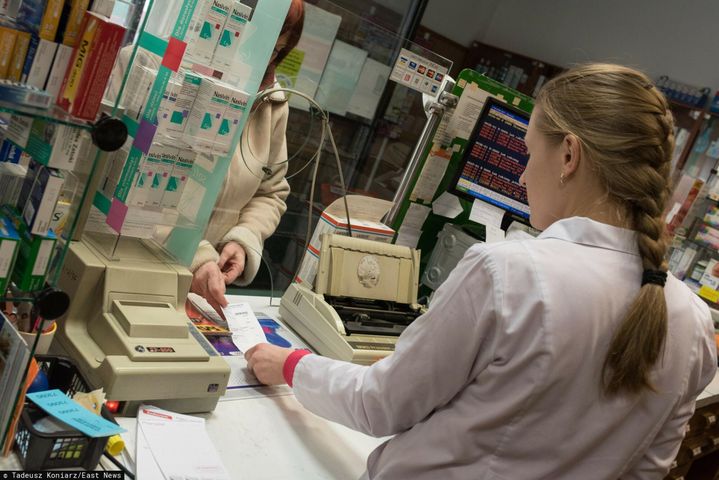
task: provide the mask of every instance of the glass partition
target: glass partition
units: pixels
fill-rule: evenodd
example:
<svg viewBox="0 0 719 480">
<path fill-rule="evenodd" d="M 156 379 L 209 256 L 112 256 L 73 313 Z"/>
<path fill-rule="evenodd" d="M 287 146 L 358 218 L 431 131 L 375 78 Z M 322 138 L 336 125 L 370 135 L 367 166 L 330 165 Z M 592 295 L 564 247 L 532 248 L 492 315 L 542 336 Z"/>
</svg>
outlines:
<svg viewBox="0 0 719 480">
<path fill-rule="evenodd" d="M 281 84 L 305 93 L 329 113 L 329 123 L 336 143 L 345 184 L 349 192 L 386 200 L 392 198 L 417 139 L 415 132 L 420 131 L 425 120 L 423 90 L 431 97 L 437 94 L 452 62 L 405 39 L 376 22 L 370 8 L 364 16 L 357 15 L 330 1 L 307 2 L 304 29 L 298 45 L 277 68 L 276 77 Z M 249 289 L 266 292 L 271 288 L 279 296 L 293 279 L 305 254 L 308 228 L 308 215 L 311 209 L 310 229 L 314 228 L 322 211 L 343 194 L 338 165 L 329 139 L 322 142 L 321 114 L 305 99 L 292 94 L 286 135 L 289 160 L 287 177 L 291 190 L 286 200 L 287 207 L 274 234 L 264 242 L 264 262 Z M 319 162 L 316 172 L 314 162 L 318 154 Z"/>
<path fill-rule="evenodd" d="M 95 192 L 85 228 L 85 237 L 108 257 L 120 260 L 131 244 L 141 243 L 158 252 L 157 261 L 164 262 L 169 258 L 189 267 L 211 215 L 217 196 L 221 190 L 255 97 L 288 9 L 289 0 L 250 2 L 211 2 L 195 1 L 148 2 L 146 19 L 138 30 L 137 41 L 123 49 L 115 66 L 107 96 L 110 102 L 121 96 L 117 112 L 127 127 L 131 136 L 121 150 L 104 157 L 100 163 Z"/>
</svg>

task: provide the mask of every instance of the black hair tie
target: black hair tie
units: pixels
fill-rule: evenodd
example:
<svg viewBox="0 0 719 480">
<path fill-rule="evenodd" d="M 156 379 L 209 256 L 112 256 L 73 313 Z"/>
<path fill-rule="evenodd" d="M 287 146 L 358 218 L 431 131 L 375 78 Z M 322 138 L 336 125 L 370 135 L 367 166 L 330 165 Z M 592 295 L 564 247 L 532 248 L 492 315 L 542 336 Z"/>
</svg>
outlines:
<svg viewBox="0 0 719 480">
<path fill-rule="evenodd" d="M 659 286 L 664 287 L 667 277 L 667 273 L 661 270 L 645 269 L 642 276 L 642 287 L 646 284 L 654 284 Z"/>
</svg>

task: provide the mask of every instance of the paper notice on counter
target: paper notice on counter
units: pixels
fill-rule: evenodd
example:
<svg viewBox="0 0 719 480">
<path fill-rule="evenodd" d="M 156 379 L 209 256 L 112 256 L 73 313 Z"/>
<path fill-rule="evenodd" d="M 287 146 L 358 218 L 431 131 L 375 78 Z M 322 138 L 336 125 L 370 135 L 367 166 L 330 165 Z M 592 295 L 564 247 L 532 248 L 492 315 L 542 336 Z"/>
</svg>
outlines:
<svg viewBox="0 0 719 480">
<path fill-rule="evenodd" d="M 362 69 L 360 76 L 347 108 L 348 112 L 352 113 L 370 120 L 374 118 L 376 108 L 379 102 L 387 82 L 391 70 L 389 66 L 385 65 L 370 58 L 367 58 Z"/>
<path fill-rule="evenodd" d="M 335 40 L 318 88 L 315 100 L 328 111 L 342 116 L 346 115 L 357 84 L 359 80 L 368 52 L 339 40 Z"/>
<path fill-rule="evenodd" d="M 432 209 L 433 213 L 449 218 L 454 218 L 461 213 L 463 210 L 458 197 L 448 192 L 444 192 L 436 199 L 432 202 Z"/>
<path fill-rule="evenodd" d="M 276 70 L 277 78 L 283 86 L 289 86 L 314 98 L 340 25 L 343 18 L 306 2 L 303 30 L 301 37 L 298 43 L 291 53 L 278 65 Z M 296 95 L 290 95 L 289 106 L 306 111 L 308 110 L 308 101 Z"/>
<path fill-rule="evenodd" d="M 504 216 L 505 212 L 503 209 L 478 199 L 474 199 L 469 219 L 474 222 L 487 226 L 501 227 L 502 220 Z"/>
<path fill-rule="evenodd" d="M 465 140 L 469 138 L 479 117 L 486 100 L 490 95 L 490 93 L 480 89 L 477 84 L 470 82 L 465 87 L 462 94 L 449 122 L 447 129 L 447 135 L 452 138 L 458 137 Z"/>
<path fill-rule="evenodd" d="M 429 155 L 423 167 L 413 190 L 410 196 L 410 200 L 414 201 L 418 200 L 431 201 L 445 174 L 450 160 L 450 152 L 446 152 L 441 150 Z"/>
<path fill-rule="evenodd" d="M 228 324 L 228 328 L 232 334 L 233 342 L 240 351 L 244 353 L 259 343 L 266 343 L 267 340 L 261 326 L 248 303 L 235 303 L 223 308 L 223 312 Z"/>
<path fill-rule="evenodd" d="M 165 479 L 182 480 L 229 480 L 230 478 L 207 432 L 204 418 L 183 415 L 153 407 L 141 407 L 138 413 L 137 426 L 137 468 L 138 478 L 145 480 Z"/>
</svg>

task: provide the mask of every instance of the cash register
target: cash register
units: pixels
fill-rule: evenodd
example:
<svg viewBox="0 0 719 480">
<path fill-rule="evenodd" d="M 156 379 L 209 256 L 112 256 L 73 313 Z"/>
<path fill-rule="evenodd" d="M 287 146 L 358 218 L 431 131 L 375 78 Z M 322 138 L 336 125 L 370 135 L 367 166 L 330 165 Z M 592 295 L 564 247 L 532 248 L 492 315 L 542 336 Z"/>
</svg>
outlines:
<svg viewBox="0 0 719 480">
<path fill-rule="evenodd" d="M 279 311 L 282 320 L 297 332 L 321 355 L 361 364 L 370 364 L 392 353 L 397 339 L 404 329 L 422 313 L 423 309 L 417 302 L 419 271 L 419 253 L 416 249 L 334 234 L 324 234 L 322 238 L 318 271 L 314 291 L 305 284 L 295 283 L 290 285 L 281 300 Z"/>
<path fill-rule="evenodd" d="M 188 269 L 168 259 L 162 250 L 154 243 L 135 238 L 89 233 L 83 239 L 70 245 L 59 280 L 59 287 L 73 299 L 66 315 L 58 320 L 58 328 L 53 345 L 54 353 L 70 355 L 93 387 L 103 387 L 107 398 L 118 402 L 118 415 L 134 415 L 140 404 L 147 403 L 180 413 L 211 412 L 225 391 L 231 369 L 195 327 L 185 313 L 184 307 L 192 276 Z M 110 256 L 106 253 L 111 250 L 116 255 Z"/>
</svg>

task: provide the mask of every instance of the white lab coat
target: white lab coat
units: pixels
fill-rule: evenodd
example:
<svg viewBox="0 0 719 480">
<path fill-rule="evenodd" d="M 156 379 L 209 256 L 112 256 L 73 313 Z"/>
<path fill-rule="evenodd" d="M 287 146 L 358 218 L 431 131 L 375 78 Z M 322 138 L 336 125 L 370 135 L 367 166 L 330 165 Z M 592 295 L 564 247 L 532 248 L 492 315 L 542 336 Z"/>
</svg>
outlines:
<svg viewBox="0 0 719 480">
<path fill-rule="evenodd" d="M 666 474 L 683 437 L 684 426 L 694 411 L 696 397 L 714 376 L 717 363 L 709 309 L 680 281 L 669 274 L 665 290 L 669 314 L 669 330 L 663 357 L 650 376 L 658 393 L 647 391 L 638 396 L 602 397 L 599 375 L 611 337 L 639 290 L 642 270 L 634 232 L 582 218 L 570 218 L 556 222 L 536 239 L 474 245 L 437 292 L 428 312 L 413 323 L 400 337 L 394 354 L 368 368 L 312 355 L 302 358 L 294 373 L 294 389 L 297 399 L 313 413 L 374 436 L 396 435 L 371 453 L 367 465 L 370 479 L 553 479 L 661 479 Z"/>
</svg>

